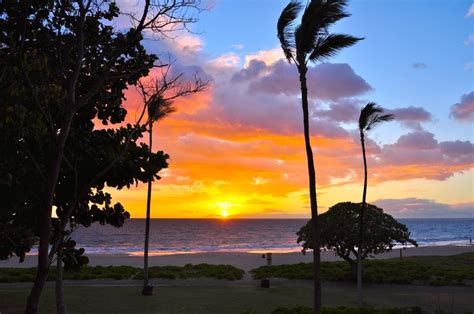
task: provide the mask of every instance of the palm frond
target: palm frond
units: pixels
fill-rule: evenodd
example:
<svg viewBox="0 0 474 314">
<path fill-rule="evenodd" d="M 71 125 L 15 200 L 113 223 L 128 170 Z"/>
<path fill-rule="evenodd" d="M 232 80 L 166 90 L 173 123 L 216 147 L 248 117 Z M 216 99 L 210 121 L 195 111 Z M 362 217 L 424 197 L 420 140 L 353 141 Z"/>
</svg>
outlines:
<svg viewBox="0 0 474 314">
<path fill-rule="evenodd" d="M 312 0 L 306 7 L 302 19 L 299 33 L 297 35 L 296 45 L 301 54 L 307 55 L 310 54 L 319 37 L 327 34 L 330 25 L 343 18 L 349 16 L 344 10 L 346 5 L 346 0 Z"/>
<path fill-rule="evenodd" d="M 392 114 L 388 114 L 384 115 L 376 115 L 370 119 L 368 126 L 366 128 L 367 131 L 371 129 L 377 124 L 384 122 L 388 122 L 393 120 L 394 119 L 394 115 Z"/>
<path fill-rule="evenodd" d="M 373 128 L 377 124 L 390 121 L 394 119 L 394 114 L 381 114 L 385 111 L 375 103 L 371 102 L 366 105 L 361 111 L 359 119 L 359 130 L 362 132 L 367 131 Z"/>
<path fill-rule="evenodd" d="M 148 115 L 150 122 L 154 122 L 159 120 L 165 117 L 171 113 L 176 111 L 175 107 L 173 106 L 172 102 L 164 98 L 161 94 L 157 94 L 150 98 L 147 104 Z"/>
<path fill-rule="evenodd" d="M 298 27 L 296 33 L 296 44 L 297 50 L 299 55 L 305 56 L 310 53 L 314 41 L 315 35 L 320 31 L 319 26 L 321 23 L 322 18 L 321 13 L 321 9 L 324 4 L 325 0 L 313 0 L 308 3 L 305 9 L 301 19 L 301 23 Z"/>
<path fill-rule="evenodd" d="M 322 18 L 321 19 L 321 24 L 319 27 L 322 29 L 326 29 L 330 27 L 334 23 L 343 18 L 351 16 L 345 10 L 347 4 L 347 0 L 325 0 L 325 4 L 322 8 L 321 13 Z"/>
<path fill-rule="evenodd" d="M 293 0 L 284 8 L 278 20 L 277 25 L 277 34 L 280 41 L 281 46 L 286 58 L 290 63 L 294 56 L 294 52 L 293 52 L 296 47 L 295 45 L 294 34 L 292 27 L 294 22 L 302 7 L 301 2 Z"/>
<path fill-rule="evenodd" d="M 375 103 L 371 102 L 364 106 L 361 110 L 361 112 L 359 118 L 359 129 L 361 130 L 365 130 L 369 122 L 370 118 L 373 114 L 375 114 L 379 113 L 383 111 L 383 109 Z"/>
<path fill-rule="evenodd" d="M 314 44 L 314 48 L 309 57 L 309 60 L 313 62 L 319 61 L 335 56 L 338 52 L 340 50 L 344 48 L 349 47 L 353 45 L 364 38 L 359 38 L 344 34 L 328 34 L 330 35 L 318 36 Z"/>
</svg>

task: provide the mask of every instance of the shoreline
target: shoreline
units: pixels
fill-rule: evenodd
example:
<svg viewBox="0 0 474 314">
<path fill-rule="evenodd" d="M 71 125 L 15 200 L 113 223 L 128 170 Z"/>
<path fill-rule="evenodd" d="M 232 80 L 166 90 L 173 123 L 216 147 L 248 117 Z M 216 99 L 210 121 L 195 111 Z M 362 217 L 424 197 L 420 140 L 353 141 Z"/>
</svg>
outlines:
<svg viewBox="0 0 474 314">
<path fill-rule="evenodd" d="M 166 265 L 183 266 L 186 264 L 198 264 L 202 263 L 215 264 L 229 264 L 247 271 L 260 266 L 266 265 L 266 259 L 262 258 L 262 253 L 236 252 L 197 252 L 191 253 L 149 256 L 149 266 L 162 266 Z M 427 246 L 406 248 L 401 250 L 403 257 L 414 256 L 443 256 L 454 255 L 469 252 L 474 252 L 474 246 L 463 246 L 448 245 L 444 246 Z M 90 260 L 89 265 L 94 266 L 117 266 L 124 265 L 138 267 L 143 267 L 143 255 L 113 254 L 87 254 L 86 250 L 86 255 Z M 291 252 L 289 253 L 273 253 L 272 263 L 275 265 L 284 264 L 307 263 L 312 262 L 312 255 L 309 251 L 304 255 L 300 252 Z M 23 263 L 18 263 L 18 258 L 14 258 L 4 261 L 0 261 L 0 267 L 35 267 L 37 262 L 36 255 L 27 255 Z M 375 259 L 400 258 L 400 249 L 394 248 L 392 251 L 377 255 Z M 321 261 L 336 261 L 341 260 L 331 251 L 323 251 L 321 254 Z"/>
</svg>

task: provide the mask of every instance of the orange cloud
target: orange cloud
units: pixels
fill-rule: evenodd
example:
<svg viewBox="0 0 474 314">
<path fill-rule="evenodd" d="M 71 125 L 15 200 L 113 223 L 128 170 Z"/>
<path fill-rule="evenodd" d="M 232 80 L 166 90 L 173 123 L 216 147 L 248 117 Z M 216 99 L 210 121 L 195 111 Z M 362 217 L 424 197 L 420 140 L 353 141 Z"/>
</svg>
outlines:
<svg viewBox="0 0 474 314">
<path fill-rule="evenodd" d="M 153 217 L 181 217 L 196 218 L 219 217 L 224 209 L 230 217 L 308 217 L 308 210 L 306 158 L 302 133 L 302 114 L 297 94 L 280 95 L 263 88 L 250 93 L 251 73 L 263 73 L 267 76 L 274 72 L 269 68 L 262 72 L 242 72 L 239 81 L 231 78 L 240 71 L 249 70 L 250 60 L 262 60 L 267 65 L 275 64 L 281 57 L 278 49 L 247 55 L 245 67 L 240 68 L 238 55 L 228 54 L 213 60 L 203 59 L 197 66 L 206 74 L 212 75 L 214 80 L 206 91 L 174 101 L 178 111 L 154 125 L 155 149 L 163 150 L 170 155 L 170 167 L 154 185 Z M 311 99 L 311 129 L 321 207 L 322 211 L 337 202 L 349 199 L 355 201 L 360 198 L 362 177 L 362 162 L 358 133 L 346 125 L 353 124 L 356 102 L 340 102 L 335 106 L 324 104 L 316 93 Z M 472 143 L 455 141 L 438 142 L 433 134 L 418 129 L 400 137 L 396 143 L 382 145 L 368 139 L 367 144 L 369 164 L 370 190 L 379 192 L 376 186 L 394 182 L 393 190 L 401 191 L 405 183 L 412 179 L 443 180 L 473 168 Z M 324 68 L 332 74 L 332 81 L 337 82 L 337 72 L 358 82 L 355 87 L 326 85 L 325 99 L 347 100 L 358 96 L 370 87 L 347 65 L 334 67 L 344 70 L 333 72 L 329 64 Z M 134 217 L 144 217 L 146 186 L 140 186 L 133 189 L 113 192 L 116 201 L 122 202 Z M 127 122 L 135 121 L 142 104 L 139 94 L 132 86 L 126 93 Z M 193 38 L 180 42 L 199 56 L 201 43 Z M 281 84 L 291 86 L 297 83 L 297 77 L 288 76 Z M 153 70 L 149 76 L 159 75 L 158 70 Z M 181 67 L 178 63 L 178 69 L 190 70 L 194 68 Z M 351 111 L 345 116 L 344 105 Z M 459 202 L 470 202 L 465 196 Z M 422 148 L 419 143 L 430 144 Z"/>
</svg>

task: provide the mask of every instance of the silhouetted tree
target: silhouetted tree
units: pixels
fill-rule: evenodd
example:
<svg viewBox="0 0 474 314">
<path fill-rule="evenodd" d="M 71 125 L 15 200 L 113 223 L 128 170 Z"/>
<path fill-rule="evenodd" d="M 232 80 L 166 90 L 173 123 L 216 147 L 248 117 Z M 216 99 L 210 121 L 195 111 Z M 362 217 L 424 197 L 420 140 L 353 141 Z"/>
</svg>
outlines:
<svg viewBox="0 0 474 314">
<path fill-rule="evenodd" d="M 291 1 L 283 10 L 277 24 L 277 33 L 285 56 L 289 63 L 293 62 L 298 69 L 301 88 L 305 143 L 309 180 L 309 189 L 312 223 L 316 237 L 314 243 L 319 244 L 319 229 L 316 187 L 316 177 L 310 140 L 309 125 L 309 115 L 307 89 L 306 74 L 308 70 L 308 63 L 321 61 L 333 56 L 340 50 L 353 45 L 362 39 L 343 34 L 332 34 L 328 32 L 329 27 L 342 18 L 349 16 L 344 10 L 346 5 L 346 0 L 312 0 L 306 5 L 299 25 L 294 29 L 293 24 L 303 6 L 299 1 Z M 320 254 L 318 248 L 314 252 L 314 310 L 316 314 L 321 312 Z"/>
<path fill-rule="evenodd" d="M 139 83 L 141 94 L 144 102 L 148 110 L 148 117 L 149 149 L 152 154 L 152 146 L 153 124 L 159 120 L 164 118 L 175 111 L 172 101 L 178 97 L 182 97 L 202 91 L 210 81 L 203 81 L 199 78 L 195 76 L 193 82 L 182 82 L 183 72 L 169 80 L 170 65 L 161 73 L 161 77 L 154 80 L 149 84 Z M 142 295 L 151 295 L 153 291 L 153 286 L 149 285 L 148 266 L 150 228 L 151 201 L 152 193 L 152 179 L 148 181 L 147 194 L 146 222 L 145 229 L 144 260 L 144 278 L 142 290 Z"/>
<path fill-rule="evenodd" d="M 111 113 L 116 112 L 123 117 L 126 112 L 122 107 L 123 91 L 130 85 L 134 85 L 142 77 L 148 74 L 150 68 L 156 66 L 157 56 L 147 53 L 141 43 L 144 31 L 151 31 L 162 35 L 196 20 L 193 10 L 199 11 L 199 0 L 144 0 L 140 15 L 129 15 L 134 27 L 123 31 L 113 28 L 113 20 L 121 14 L 115 1 L 82 0 L 68 1 L 53 1 L 47 0 L 27 1 L 4 1 L 0 2 L 0 62 L 8 67 L 0 69 L 0 84 L 6 93 L 12 94 L 7 101 L 2 100 L 0 111 L 9 113 L 11 107 L 14 113 L 32 111 L 39 119 L 38 133 L 43 136 L 38 149 L 46 162 L 41 170 L 41 163 L 32 162 L 34 169 L 39 165 L 38 170 L 41 182 L 28 204 L 33 214 L 29 219 L 34 220 L 35 232 L 39 239 L 37 275 L 27 302 L 26 313 L 36 313 L 51 261 L 48 251 L 52 226 L 51 216 L 55 192 L 63 163 L 68 163 L 64 157 L 71 131 L 80 111 L 90 116 L 90 123 L 96 117 L 103 121 L 110 120 Z M 21 144 L 17 141 L 14 145 L 15 152 L 19 150 Z"/>
<path fill-rule="evenodd" d="M 390 215 L 386 213 L 375 205 L 367 204 L 364 222 L 366 232 L 371 234 L 370 238 L 365 240 L 361 250 L 355 249 L 359 247 L 359 224 L 360 212 L 362 207 L 362 203 L 343 202 L 330 207 L 328 211 L 319 216 L 321 227 L 321 249 L 335 251 L 336 255 L 348 262 L 351 266 L 354 276 L 357 274 L 358 255 L 362 260 L 384 252 L 390 251 L 397 242 L 404 246 L 410 244 L 417 246 L 416 241 L 410 238 L 410 233 L 405 225 L 400 223 Z M 314 236 L 310 220 L 308 223 L 297 232 L 297 242 L 302 244 L 304 253 L 307 249 L 314 249 Z"/>
<path fill-rule="evenodd" d="M 87 123 L 88 119 L 82 119 L 78 117 L 71 130 L 70 139 L 65 148 L 65 158 L 71 163 L 71 167 L 66 163 L 62 165 L 53 202 L 56 209 L 57 218 L 53 219 L 53 237 L 51 241 L 52 246 L 49 255 L 52 260 L 56 253 L 57 276 L 56 285 L 58 312 L 63 314 L 65 310 L 62 294 L 62 263 L 65 259 L 64 252 L 65 244 L 69 243 L 74 230 L 81 226 L 88 227 L 93 223 L 108 224 L 119 228 L 130 215 L 120 203 L 113 204 L 111 195 L 104 191 L 105 187 L 120 189 L 159 178 L 158 173 L 161 169 L 166 168 L 168 156 L 161 151 L 152 154 L 146 144 L 136 144 L 138 140 L 146 130 L 146 126 L 133 126 L 129 125 L 116 129 L 107 129 L 95 130 L 93 125 Z"/>
<path fill-rule="evenodd" d="M 129 216 L 120 203 L 112 205 L 110 194 L 103 191 L 105 185 L 119 189 L 155 178 L 158 171 L 166 166 L 167 155 L 162 152 L 151 154 L 145 144 L 137 145 L 137 141 L 146 130 L 146 125 L 140 125 L 140 118 L 134 126 L 128 125 L 115 129 L 96 129 L 91 120 L 95 115 L 85 107 L 76 114 L 64 152 L 64 157 L 53 199 L 56 217 L 52 219 L 49 256 L 52 263 L 56 255 L 56 266 L 58 271 L 56 277 L 57 313 L 65 313 L 62 289 L 62 266 L 66 256 L 72 256 L 64 253 L 68 246 L 72 232 L 79 226 L 87 227 L 94 222 L 120 227 Z M 0 142 L 5 150 L 1 150 L 0 172 L 5 173 L 0 191 L 2 198 L 0 217 L 0 258 L 4 259 L 14 255 L 19 256 L 21 262 L 34 243 L 37 226 L 35 218 L 38 204 L 38 191 L 43 183 L 44 173 L 47 163 L 45 146 L 49 144 L 45 135 L 42 121 L 34 110 L 28 110 L 28 99 L 23 98 L 24 94 L 15 89 L 14 75 L 7 81 L 0 81 L 0 92 L 4 101 L 0 107 L 0 127 L 1 135 Z M 124 111 L 110 107 L 101 112 L 102 123 L 110 124 L 122 123 L 125 116 Z M 4 83 L 14 87 L 10 89 L 3 89 Z M 31 121 L 30 128 L 25 128 L 26 123 Z M 22 105 L 13 105 L 12 101 L 17 101 Z M 43 73 L 43 78 L 47 79 L 47 73 Z"/>
<path fill-rule="evenodd" d="M 374 103 L 368 103 L 361 111 L 359 119 L 359 130 L 363 156 L 364 168 L 364 183 L 362 201 L 362 206 L 360 211 L 359 226 L 359 243 L 358 247 L 361 249 L 363 245 L 364 221 L 364 217 L 366 206 L 367 182 L 367 163 L 365 145 L 365 132 L 371 130 L 376 125 L 383 122 L 387 122 L 393 120 L 394 116 L 391 114 L 383 114 L 383 109 Z M 358 300 L 358 305 L 362 306 L 363 301 L 362 288 L 362 262 L 361 258 L 362 254 L 358 253 L 357 274 Z"/>
</svg>

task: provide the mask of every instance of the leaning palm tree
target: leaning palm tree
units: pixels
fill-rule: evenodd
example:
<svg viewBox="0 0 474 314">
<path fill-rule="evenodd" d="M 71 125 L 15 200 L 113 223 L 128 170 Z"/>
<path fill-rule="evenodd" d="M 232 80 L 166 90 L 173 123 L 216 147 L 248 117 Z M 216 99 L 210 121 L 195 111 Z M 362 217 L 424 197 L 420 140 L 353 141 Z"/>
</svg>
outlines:
<svg viewBox="0 0 474 314">
<path fill-rule="evenodd" d="M 277 30 L 282 49 L 288 62 L 295 64 L 299 73 L 303 114 L 304 133 L 309 180 L 309 188 L 312 224 L 315 237 L 313 254 L 314 262 L 314 313 L 321 313 L 320 254 L 319 250 L 320 244 L 320 232 L 318 218 L 316 187 L 316 177 L 310 140 L 309 125 L 309 117 L 306 74 L 308 70 L 308 63 L 314 63 L 333 57 L 339 50 L 353 45 L 361 39 L 346 34 L 332 34 L 328 32 L 329 27 L 340 19 L 350 16 L 345 12 L 346 0 L 311 0 L 304 9 L 300 25 L 294 27 L 294 22 L 303 7 L 299 1 L 292 0 L 283 10 L 277 24 Z"/>
<path fill-rule="evenodd" d="M 160 93 L 152 95 L 146 104 L 148 111 L 148 120 L 149 144 L 150 155 L 152 152 L 152 145 L 153 123 L 165 117 L 175 111 L 171 101 L 164 98 Z M 143 295 L 151 295 L 153 291 L 153 286 L 149 285 L 148 266 L 149 238 L 150 236 L 150 217 L 151 205 L 152 183 L 152 178 L 150 178 L 148 182 L 147 199 L 145 236 L 144 259 L 144 278 L 142 292 Z"/>
<path fill-rule="evenodd" d="M 364 225 L 363 227 L 365 208 L 366 210 L 367 176 L 367 165 L 365 145 L 365 132 L 370 130 L 377 124 L 390 121 L 394 119 L 394 114 L 383 114 L 383 109 L 374 103 L 368 103 L 361 111 L 359 119 L 359 130 L 363 156 L 364 168 L 364 183 L 362 201 L 359 217 L 359 232 L 357 262 L 357 277 L 358 299 L 358 305 L 362 306 L 363 301 L 362 290 L 362 257 L 363 235 Z"/>
</svg>

